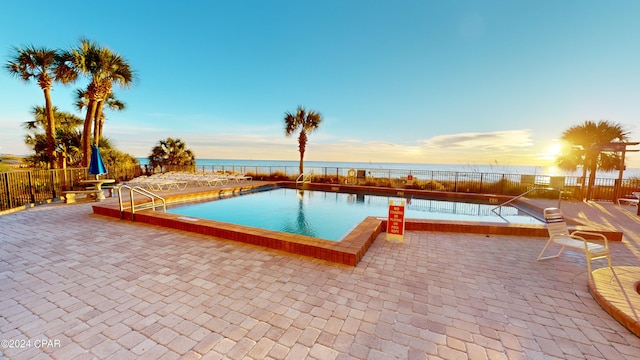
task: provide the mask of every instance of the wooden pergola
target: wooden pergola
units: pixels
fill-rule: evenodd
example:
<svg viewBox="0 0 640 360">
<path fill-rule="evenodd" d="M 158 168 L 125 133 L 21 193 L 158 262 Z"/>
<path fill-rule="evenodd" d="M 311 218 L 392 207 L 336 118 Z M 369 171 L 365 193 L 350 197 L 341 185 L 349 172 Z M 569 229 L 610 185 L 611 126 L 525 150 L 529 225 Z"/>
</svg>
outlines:
<svg viewBox="0 0 640 360">
<path fill-rule="evenodd" d="M 640 142 L 606 142 L 602 143 L 597 143 L 592 145 L 592 149 L 598 151 L 598 153 L 603 152 L 610 152 L 621 153 L 620 160 L 620 164 L 618 168 L 619 172 L 618 179 L 616 180 L 614 194 L 615 197 L 614 200 L 623 196 L 625 194 L 621 194 L 622 187 L 623 173 L 625 169 L 625 156 L 627 152 L 636 152 L 640 151 L 636 149 L 628 149 L 627 147 L 636 145 L 640 144 Z M 591 191 L 589 187 L 588 192 L 589 196 Z M 591 184 L 588 185 L 591 187 Z"/>
</svg>

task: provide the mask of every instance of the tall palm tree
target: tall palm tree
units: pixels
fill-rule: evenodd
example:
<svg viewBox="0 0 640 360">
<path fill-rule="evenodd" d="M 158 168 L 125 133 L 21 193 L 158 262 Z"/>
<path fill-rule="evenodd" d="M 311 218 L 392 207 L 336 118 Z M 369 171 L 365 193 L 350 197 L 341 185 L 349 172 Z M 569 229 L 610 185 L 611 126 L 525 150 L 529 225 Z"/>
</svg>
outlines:
<svg viewBox="0 0 640 360">
<path fill-rule="evenodd" d="M 628 141 L 629 132 L 620 124 L 604 120 L 596 122 L 588 120 L 582 124 L 573 126 L 563 132 L 560 139 L 571 147 L 557 156 L 556 161 L 559 168 L 570 171 L 575 171 L 580 165 L 582 168 L 582 173 L 583 195 L 587 171 L 589 171 L 589 181 L 587 191 L 585 195 L 590 199 L 590 192 L 595 182 L 596 170 L 611 171 L 618 169 L 620 165 L 620 155 L 616 153 L 606 152 L 601 152 L 596 145 L 601 143 L 618 142 Z"/>
<path fill-rule="evenodd" d="M 101 138 L 103 137 L 103 128 L 106 118 L 103 112 L 98 113 L 97 110 L 94 119 L 94 127 L 93 131 L 94 137 L 94 143 L 99 143 Z M 121 111 L 126 108 L 126 104 L 118 99 L 112 91 L 103 102 L 109 110 Z M 89 103 L 89 99 L 87 95 L 87 91 L 82 89 L 76 89 L 76 96 L 75 94 L 76 102 L 75 102 L 77 110 L 82 110 L 88 107 Z"/>
<path fill-rule="evenodd" d="M 70 59 L 73 67 L 78 74 L 89 77 L 90 81 L 86 91 L 86 96 L 88 99 L 87 110 L 83 130 L 83 156 L 82 165 L 88 167 L 90 146 L 91 132 L 94 119 L 101 119 L 104 102 L 112 91 L 113 84 L 126 88 L 132 85 L 134 75 L 130 66 L 124 58 L 109 49 L 87 39 L 81 39 L 81 43 L 79 47 L 70 50 L 70 51 L 64 55 Z M 94 135 L 94 144 L 98 143 L 99 139 Z"/>
<path fill-rule="evenodd" d="M 187 149 L 186 144 L 180 139 L 167 138 L 166 140 L 161 140 L 152 150 L 151 154 L 148 158 L 150 167 L 153 168 L 160 166 L 174 165 L 179 166 L 191 166 L 195 165 L 195 154 L 189 149 Z"/>
<path fill-rule="evenodd" d="M 285 132 L 286 136 L 291 136 L 300 129 L 300 132 L 298 138 L 300 157 L 299 170 L 301 175 L 303 172 L 303 164 L 304 154 L 306 150 L 307 139 L 307 135 L 317 130 L 322 120 L 321 114 L 312 110 L 307 112 L 304 107 L 298 106 L 297 111 L 294 113 L 286 112 L 284 120 L 285 122 Z"/>
<path fill-rule="evenodd" d="M 51 100 L 51 92 L 54 80 L 64 83 L 73 81 L 74 77 L 61 66 L 63 62 L 61 57 L 58 51 L 42 47 L 40 48 L 31 45 L 22 49 L 17 47 L 14 48 L 14 52 L 6 67 L 10 74 L 20 78 L 26 82 L 35 79 L 40 87 L 43 91 L 45 100 L 46 132 L 46 155 L 49 168 L 56 168 L 55 135 L 55 119 L 54 112 Z"/>
</svg>

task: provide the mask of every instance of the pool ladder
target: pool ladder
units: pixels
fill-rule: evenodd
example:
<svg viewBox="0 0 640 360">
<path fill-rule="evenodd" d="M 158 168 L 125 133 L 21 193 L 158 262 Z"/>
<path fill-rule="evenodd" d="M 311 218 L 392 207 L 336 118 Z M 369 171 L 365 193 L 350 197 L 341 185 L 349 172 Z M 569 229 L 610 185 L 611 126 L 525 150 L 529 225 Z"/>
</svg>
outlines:
<svg viewBox="0 0 640 360">
<path fill-rule="evenodd" d="M 124 218 L 124 210 L 131 208 L 132 220 L 134 219 L 134 215 L 136 210 L 141 210 L 151 208 L 154 212 L 156 209 L 156 199 L 162 202 L 157 205 L 162 207 L 162 211 L 166 213 L 166 202 L 164 198 L 158 195 L 139 186 L 121 185 L 118 189 L 118 195 L 121 217 Z M 140 194 L 152 200 L 149 207 L 149 203 L 145 203 L 138 205 L 138 208 L 136 209 L 134 198 L 134 193 Z M 126 207 L 125 208 L 122 195 L 122 191 L 123 187 L 129 189 L 130 201 L 130 206 Z"/>
<path fill-rule="evenodd" d="M 299 184 L 303 184 L 310 183 L 313 175 L 313 172 L 309 172 L 311 173 L 302 173 L 297 177 L 296 182 L 296 186 Z"/>
</svg>

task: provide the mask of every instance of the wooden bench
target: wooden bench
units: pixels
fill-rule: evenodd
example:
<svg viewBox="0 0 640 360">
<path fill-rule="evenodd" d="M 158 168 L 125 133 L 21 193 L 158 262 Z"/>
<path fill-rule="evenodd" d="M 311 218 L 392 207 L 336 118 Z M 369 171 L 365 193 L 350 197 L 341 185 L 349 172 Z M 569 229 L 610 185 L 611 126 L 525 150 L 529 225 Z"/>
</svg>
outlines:
<svg viewBox="0 0 640 360">
<path fill-rule="evenodd" d="M 92 189 L 88 190 L 79 190 L 63 191 L 64 197 L 65 195 L 65 201 L 67 204 L 76 203 L 76 195 L 81 194 L 86 194 L 88 198 L 91 194 L 96 195 L 100 192 L 100 190 Z"/>
</svg>

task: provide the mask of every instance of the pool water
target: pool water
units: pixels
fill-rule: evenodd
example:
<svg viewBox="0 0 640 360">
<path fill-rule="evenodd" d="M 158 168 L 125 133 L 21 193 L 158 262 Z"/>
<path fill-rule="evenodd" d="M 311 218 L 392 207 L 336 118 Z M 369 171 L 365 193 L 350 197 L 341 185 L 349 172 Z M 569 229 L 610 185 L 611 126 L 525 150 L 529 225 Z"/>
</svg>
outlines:
<svg viewBox="0 0 640 360">
<path fill-rule="evenodd" d="M 278 188 L 273 190 L 254 192 L 219 200 L 200 203 L 180 205 L 169 208 L 167 212 L 186 216 L 303 235 L 335 241 L 339 241 L 367 216 L 387 217 L 389 200 L 402 198 L 376 195 L 356 194 Z M 428 219 L 527 224 L 541 224 L 534 218 L 520 213 L 518 209 L 511 207 L 503 207 L 501 212 L 502 218 L 491 211 L 494 205 L 478 204 L 426 199 L 407 199 L 405 218 Z"/>
</svg>

